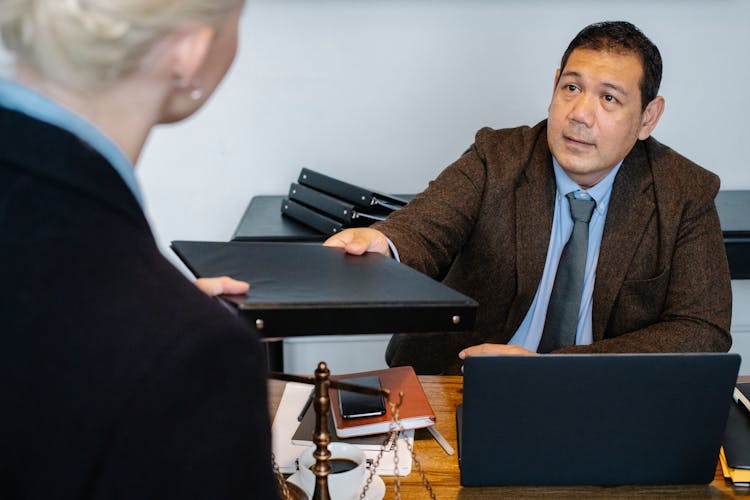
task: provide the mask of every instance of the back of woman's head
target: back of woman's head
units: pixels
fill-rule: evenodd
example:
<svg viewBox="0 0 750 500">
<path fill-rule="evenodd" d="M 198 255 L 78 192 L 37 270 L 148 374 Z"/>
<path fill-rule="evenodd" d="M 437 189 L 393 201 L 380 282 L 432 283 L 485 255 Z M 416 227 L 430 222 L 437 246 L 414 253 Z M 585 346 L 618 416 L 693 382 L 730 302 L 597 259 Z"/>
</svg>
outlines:
<svg viewBox="0 0 750 500">
<path fill-rule="evenodd" d="M 207 25 L 218 28 L 232 8 L 243 0 L 0 0 L 0 31 L 4 45 L 18 61 L 32 67 L 44 77 L 60 84 L 85 91 L 104 88 L 129 75 L 140 65 L 149 48 L 168 33 L 188 26 Z"/>
</svg>

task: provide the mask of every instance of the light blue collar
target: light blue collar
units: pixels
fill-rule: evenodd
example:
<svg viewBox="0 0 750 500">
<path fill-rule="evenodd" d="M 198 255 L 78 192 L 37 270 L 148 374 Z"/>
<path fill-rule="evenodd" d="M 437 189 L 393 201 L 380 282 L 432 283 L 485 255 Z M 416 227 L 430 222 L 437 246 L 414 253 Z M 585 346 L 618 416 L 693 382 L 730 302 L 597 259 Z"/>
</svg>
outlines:
<svg viewBox="0 0 750 500">
<path fill-rule="evenodd" d="M 79 115 L 44 96 L 28 88 L 10 80 L 0 79 L 0 106 L 10 110 L 19 112 L 67 131 L 76 136 L 102 155 L 111 165 L 124 181 L 141 207 L 143 207 L 143 199 L 133 166 L 129 160 L 118 146 L 95 126 Z"/>
<path fill-rule="evenodd" d="M 609 201 L 612 187 L 616 176 L 622 164 L 622 160 L 600 181 L 595 185 L 588 189 L 583 190 L 575 181 L 571 180 L 553 156 L 552 158 L 557 190 L 557 196 L 563 196 L 572 191 L 578 191 L 584 193 L 597 202 L 596 211 L 602 214 L 606 213 L 607 205 Z M 577 199 L 580 195 L 576 193 Z"/>
</svg>

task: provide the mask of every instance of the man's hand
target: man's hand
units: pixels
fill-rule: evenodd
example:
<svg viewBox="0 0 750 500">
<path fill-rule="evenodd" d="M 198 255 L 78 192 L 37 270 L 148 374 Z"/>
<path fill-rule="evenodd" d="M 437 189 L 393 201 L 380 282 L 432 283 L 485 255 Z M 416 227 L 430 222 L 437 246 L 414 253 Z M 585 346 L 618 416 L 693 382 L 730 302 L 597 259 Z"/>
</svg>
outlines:
<svg viewBox="0 0 750 500">
<path fill-rule="evenodd" d="M 511 355 L 536 355 L 537 353 L 516 345 L 483 343 L 479 345 L 472 346 L 463 350 L 459 354 L 459 358 L 462 359 L 473 356 L 488 356 Z"/>
<path fill-rule="evenodd" d="M 377 230 L 369 228 L 351 228 L 343 231 L 327 239 L 324 243 L 325 246 L 343 248 L 347 253 L 355 255 L 360 255 L 366 252 L 375 252 L 390 257 L 391 253 L 386 236 L 381 232 Z"/>
<path fill-rule="evenodd" d="M 224 294 L 233 295 L 246 293 L 249 289 L 250 285 L 248 283 L 230 278 L 226 276 L 210 278 L 200 278 L 195 281 L 195 285 L 208 296 L 215 296 Z"/>
</svg>

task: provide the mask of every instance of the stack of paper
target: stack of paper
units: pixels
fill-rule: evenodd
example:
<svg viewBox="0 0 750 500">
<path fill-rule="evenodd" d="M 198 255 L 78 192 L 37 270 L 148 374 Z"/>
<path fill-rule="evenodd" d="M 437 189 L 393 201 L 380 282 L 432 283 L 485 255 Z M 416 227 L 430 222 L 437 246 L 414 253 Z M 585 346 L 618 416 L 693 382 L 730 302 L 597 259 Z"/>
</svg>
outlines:
<svg viewBox="0 0 750 500">
<path fill-rule="evenodd" d="M 293 440 L 294 435 L 300 424 L 298 417 L 305 405 L 312 389 L 311 385 L 290 382 L 287 383 L 272 425 L 273 450 L 279 469 L 282 473 L 294 473 L 297 469 L 296 461 L 302 452 L 311 445 L 297 439 Z M 401 433 L 396 443 L 396 447 L 390 447 L 382 456 L 376 470 L 377 474 L 384 476 L 391 475 L 407 476 L 411 471 L 412 465 L 412 457 L 408 447 L 413 447 L 414 441 L 414 430 L 409 430 Z M 363 450 L 368 461 L 374 461 L 377 457 L 380 447 L 376 446 L 363 444 L 358 446 Z M 394 470 L 394 453 L 398 453 L 398 469 Z"/>
</svg>

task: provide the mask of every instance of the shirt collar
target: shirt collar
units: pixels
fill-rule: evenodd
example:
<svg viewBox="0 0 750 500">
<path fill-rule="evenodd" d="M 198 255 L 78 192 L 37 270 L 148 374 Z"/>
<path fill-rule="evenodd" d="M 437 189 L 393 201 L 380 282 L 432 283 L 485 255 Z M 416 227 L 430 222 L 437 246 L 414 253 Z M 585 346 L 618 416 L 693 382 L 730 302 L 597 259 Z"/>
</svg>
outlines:
<svg viewBox="0 0 750 500">
<path fill-rule="evenodd" d="M 79 115 L 44 96 L 24 86 L 9 80 L 0 79 L 0 106 L 10 110 L 19 112 L 38 120 L 45 122 L 65 130 L 76 136 L 104 157 L 124 181 L 141 207 L 143 206 L 143 198 L 132 164 L 116 143 L 99 130 L 96 126 Z"/>
<path fill-rule="evenodd" d="M 553 155 L 552 159 L 557 189 L 557 197 L 562 197 L 566 194 L 572 191 L 580 191 L 586 194 L 597 202 L 595 210 L 601 214 L 606 213 L 614 180 L 622 164 L 622 160 L 600 181 L 595 185 L 587 189 L 583 189 L 574 181 L 568 176 Z"/>
</svg>

